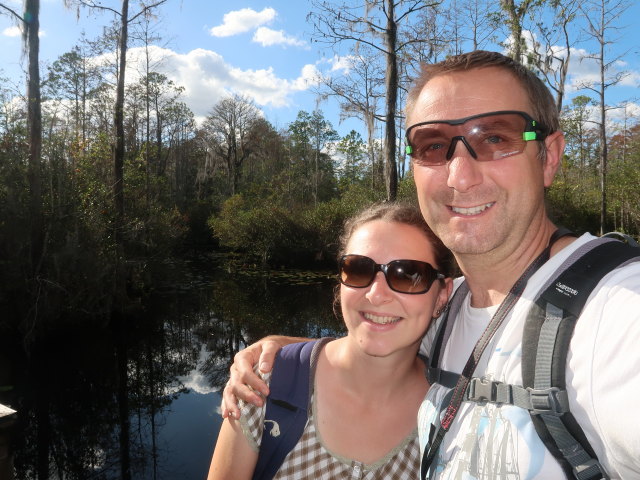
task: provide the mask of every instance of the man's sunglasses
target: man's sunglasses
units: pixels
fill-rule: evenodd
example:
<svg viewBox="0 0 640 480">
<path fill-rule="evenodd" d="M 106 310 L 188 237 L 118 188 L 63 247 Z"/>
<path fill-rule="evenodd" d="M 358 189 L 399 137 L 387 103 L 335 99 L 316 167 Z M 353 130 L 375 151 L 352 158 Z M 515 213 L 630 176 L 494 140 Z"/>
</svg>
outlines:
<svg viewBox="0 0 640 480">
<path fill-rule="evenodd" d="M 394 260 L 386 264 L 377 264 L 373 259 L 361 255 L 349 254 L 341 257 L 339 265 L 340 271 L 340 282 L 345 286 L 357 288 L 365 288 L 372 284 L 378 271 L 383 272 L 390 289 L 399 293 L 412 294 L 422 294 L 427 292 L 436 279 L 442 279 L 446 277 L 428 263 L 416 260 Z"/>
<path fill-rule="evenodd" d="M 418 165 L 435 166 L 444 164 L 452 158 L 459 140 L 463 143 L 473 158 L 479 161 L 488 161 L 501 159 L 521 153 L 525 148 L 528 141 L 544 140 L 549 133 L 547 128 L 542 125 L 525 112 L 519 111 L 495 111 L 453 120 L 436 120 L 417 123 L 406 129 L 406 152 Z"/>
</svg>

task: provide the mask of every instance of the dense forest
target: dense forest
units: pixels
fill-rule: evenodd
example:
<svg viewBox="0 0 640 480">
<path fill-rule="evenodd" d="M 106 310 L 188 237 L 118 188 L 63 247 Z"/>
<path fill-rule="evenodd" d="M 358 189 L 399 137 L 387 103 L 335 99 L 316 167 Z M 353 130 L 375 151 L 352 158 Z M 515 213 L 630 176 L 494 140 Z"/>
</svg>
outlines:
<svg viewBox="0 0 640 480">
<path fill-rule="evenodd" d="M 419 61 L 438 61 L 450 54 L 487 46 L 501 28 L 516 40 L 501 46 L 535 70 L 556 94 L 568 143 L 562 167 L 548 195 L 550 212 L 557 222 L 581 232 L 621 231 L 637 236 L 640 231 L 640 123 L 630 114 L 618 122 L 608 121 L 607 89 L 622 77 L 612 78 L 604 48 L 598 52 L 602 75 L 568 102 L 564 88 L 570 57 L 549 47 L 560 43 L 569 51 L 579 40 L 568 35 L 572 22 L 586 22 L 603 47 L 611 39 L 609 29 L 624 8 L 623 2 L 506 1 L 424 2 L 401 0 L 352 1 L 349 8 L 339 8 L 340 2 L 311 1 L 309 20 L 315 41 L 351 48 L 352 76 L 322 80 L 316 94 L 340 101 L 342 116 L 362 119 L 363 129 L 340 136 L 333 127 L 341 119 L 327 118 L 321 110 L 299 112 L 296 120 L 278 130 L 248 96 L 232 95 L 211 106 L 209 115 L 200 123 L 182 100 L 183 88 L 153 68 L 157 59 L 148 58 L 145 71 L 133 81 L 127 80 L 127 50 L 135 45 L 150 50 L 160 39 L 152 24 L 165 0 L 153 2 L 123 0 L 103 17 L 114 19 L 99 38 L 80 38 L 76 46 L 44 69 L 38 64 L 38 0 L 25 0 L 25 15 L 0 4 L 0 10 L 23 27 L 27 89 L 21 93 L 11 89 L 9 81 L 0 81 L 0 273 L 1 329 L 19 332 L 27 345 L 57 322 L 91 318 L 102 323 L 128 315 L 154 286 L 154 263 L 196 247 L 233 252 L 235 261 L 263 269 L 291 266 L 311 269 L 332 267 L 336 235 L 344 218 L 369 201 L 414 197 L 410 166 L 402 150 L 403 100 Z M 81 16 L 103 8 L 99 3 L 75 0 Z M 525 42 L 524 29 L 537 28 L 539 43 Z M 453 2 L 470 15 L 449 16 Z M 533 20 L 551 16 L 554 26 Z"/>
</svg>

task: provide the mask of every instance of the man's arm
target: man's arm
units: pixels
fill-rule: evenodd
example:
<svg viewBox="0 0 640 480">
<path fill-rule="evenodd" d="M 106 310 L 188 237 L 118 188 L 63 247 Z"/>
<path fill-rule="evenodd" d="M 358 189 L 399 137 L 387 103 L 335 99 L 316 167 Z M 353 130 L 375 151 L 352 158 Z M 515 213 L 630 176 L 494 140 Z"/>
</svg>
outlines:
<svg viewBox="0 0 640 480">
<path fill-rule="evenodd" d="M 258 364 L 261 372 L 266 373 L 272 370 L 275 357 L 279 349 L 288 344 L 306 341 L 308 338 L 280 336 L 268 336 L 238 352 L 234 357 L 234 362 L 230 369 L 230 377 L 224 389 L 221 408 L 223 418 L 232 417 L 236 419 L 240 417 L 240 410 L 237 404 L 238 398 L 260 407 L 263 403 L 263 398 L 269 394 L 269 389 L 265 382 L 255 373 L 254 368 Z"/>
</svg>

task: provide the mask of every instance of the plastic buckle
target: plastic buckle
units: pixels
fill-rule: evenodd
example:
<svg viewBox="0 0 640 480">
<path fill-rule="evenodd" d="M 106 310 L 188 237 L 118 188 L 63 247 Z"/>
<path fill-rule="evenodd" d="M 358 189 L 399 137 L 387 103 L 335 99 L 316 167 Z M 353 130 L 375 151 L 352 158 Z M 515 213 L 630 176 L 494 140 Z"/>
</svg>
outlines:
<svg viewBox="0 0 640 480">
<path fill-rule="evenodd" d="M 598 461 L 597 459 L 592 458 L 586 462 L 585 462 L 580 465 L 573 467 L 574 476 L 578 479 L 609 480 L 610 478 L 603 469 L 602 465 Z M 586 472 L 593 467 L 599 472 Z"/>
<path fill-rule="evenodd" d="M 469 399 L 478 402 L 495 402 L 496 396 L 497 384 L 494 382 L 489 380 L 478 378 L 473 378 L 470 383 L 469 388 Z"/>
<path fill-rule="evenodd" d="M 560 416 L 568 411 L 568 399 L 566 391 L 557 387 L 553 387 L 546 389 L 535 389 L 531 387 L 526 388 L 530 394 L 531 406 L 530 413 L 536 415 L 549 415 Z"/>
</svg>

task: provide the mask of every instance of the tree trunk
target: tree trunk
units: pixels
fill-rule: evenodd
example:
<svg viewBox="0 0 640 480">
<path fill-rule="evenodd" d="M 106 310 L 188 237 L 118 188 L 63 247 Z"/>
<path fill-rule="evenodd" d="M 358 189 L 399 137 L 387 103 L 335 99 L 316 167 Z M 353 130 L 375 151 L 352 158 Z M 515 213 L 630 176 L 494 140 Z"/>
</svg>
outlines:
<svg viewBox="0 0 640 480">
<path fill-rule="evenodd" d="M 600 107 L 600 141 L 601 145 L 600 152 L 600 177 L 601 199 L 600 226 L 600 234 L 602 235 L 606 230 L 606 222 L 607 200 L 606 190 L 607 184 L 607 167 L 608 153 L 606 131 L 606 117 L 605 94 L 605 73 L 604 50 L 605 42 L 600 42 Z M 604 7 L 601 12 L 602 14 L 602 25 L 604 25 Z"/>
<path fill-rule="evenodd" d="M 396 143 L 396 136 L 395 119 L 397 104 L 398 74 L 396 52 L 397 30 L 397 26 L 394 15 L 394 0 L 385 0 L 385 6 L 387 18 L 387 22 L 385 31 L 386 59 L 385 85 L 386 91 L 385 140 L 384 150 L 385 162 L 385 175 L 387 195 L 387 200 L 392 201 L 396 199 L 397 193 Z"/>
<path fill-rule="evenodd" d="M 531 0 L 523 0 L 518 7 L 515 3 L 515 0 L 501 0 L 501 7 L 506 10 L 509 17 L 509 25 L 511 34 L 513 38 L 513 48 L 511 53 L 511 57 L 518 62 L 522 62 L 522 49 L 523 45 L 522 36 L 522 20 L 530 7 Z"/>
<path fill-rule="evenodd" d="M 375 138 L 375 114 L 371 111 L 367 111 L 365 114 L 367 130 L 367 146 L 371 167 L 371 189 L 374 190 L 376 182 L 376 172 L 375 149 L 375 144 L 374 146 Z"/>
<path fill-rule="evenodd" d="M 114 119 L 115 127 L 115 145 L 113 153 L 114 157 L 114 182 L 113 189 L 115 213 L 114 233 L 117 245 L 122 245 L 122 231 L 124 223 L 124 195 L 123 174 L 125 151 L 124 110 L 125 77 L 128 36 L 128 12 L 129 0 L 123 0 L 122 4 L 120 37 L 119 40 L 119 62 Z"/>
<path fill-rule="evenodd" d="M 42 212 L 41 159 L 42 143 L 42 128 L 39 59 L 39 0 L 26 0 L 24 16 L 25 34 L 25 40 L 28 53 L 27 108 L 27 122 L 29 149 L 28 158 L 28 172 L 31 231 L 30 236 L 30 250 L 31 272 L 34 277 L 38 274 L 44 249 L 44 222 Z"/>
<path fill-rule="evenodd" d="M 564 98 L 566 77 L 567 78 L 571 55 L 571 47 L 569 39 L 568 28 L 568 21 L 565 21 L 563 25 L 563 31 L 565 40 L 565 44 L 567 52 L 566 58 L 562 62 L 559 81 L 558 82 L 558 87 L 557 91 L 556 104 L 558 112 L 562 112 L 562 106 Z"/>
</svg>

